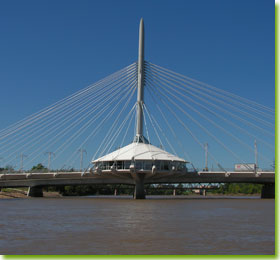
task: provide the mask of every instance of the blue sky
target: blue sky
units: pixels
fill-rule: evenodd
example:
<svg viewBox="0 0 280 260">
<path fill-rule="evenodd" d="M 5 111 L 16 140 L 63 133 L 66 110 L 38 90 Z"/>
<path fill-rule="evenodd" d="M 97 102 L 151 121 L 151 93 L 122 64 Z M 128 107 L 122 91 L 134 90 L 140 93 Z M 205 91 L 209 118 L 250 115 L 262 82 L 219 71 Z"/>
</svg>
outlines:
<svg viewBox="0 0 280 260">
<path fill-rule="evenodd" d="M 223 1 L 203 0 L 172 0 L 115 1 L 111 0 L 97 1 L 29 1 L 0 0 L 0 69 L 1 73 L 0 80 L 1 98 L 0 107 L 1 129 L 35 112 L 136 61 L 138 53 L 138 29 L 140 18 L 144 17 L 145 29 L 145 59 L 151 62 L 233 93 L 250 99 L 274 109 L 274 0 L 232 0 Z"/>
</svg>

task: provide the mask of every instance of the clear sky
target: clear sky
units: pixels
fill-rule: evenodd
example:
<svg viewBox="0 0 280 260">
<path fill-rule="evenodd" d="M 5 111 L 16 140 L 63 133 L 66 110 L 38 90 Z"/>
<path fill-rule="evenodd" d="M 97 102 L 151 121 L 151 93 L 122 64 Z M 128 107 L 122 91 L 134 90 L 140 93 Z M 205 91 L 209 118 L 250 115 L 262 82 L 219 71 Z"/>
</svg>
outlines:
<svg viewBox="0 0 280 260">
<path fill-rule="evenodd" d="M 204 0 L 200 1 L 194 0 L 108 0 L 96 1 L 90 0 L 30 1 L 0 0 L 0 82 L 1 96 L 0 109 L 0 130 L 27 116 L 136 61 L 138 53 L 138 30 L 140 18 L 144 17 L 145 27 L 145 59 L 151 62 L 255 101 L 269 107 L 274 108 L 275 91 L 274 62 L 274 7 L 275 3 L 271 0 Z"/>
</svg>

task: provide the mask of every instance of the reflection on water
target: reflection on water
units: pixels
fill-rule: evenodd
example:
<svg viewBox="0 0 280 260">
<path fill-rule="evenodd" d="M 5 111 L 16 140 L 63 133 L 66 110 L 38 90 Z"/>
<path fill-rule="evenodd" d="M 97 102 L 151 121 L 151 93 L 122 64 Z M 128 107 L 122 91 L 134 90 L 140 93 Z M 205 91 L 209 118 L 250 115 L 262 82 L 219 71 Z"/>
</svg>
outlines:
<svg viewBox="0 0 280 260">
<path fill-rule="evenodd" d="M 0 205 L 1 216 L 0 221 L 0 254 L 274 254 L 274 228 L 274 200 L 224 198 L 208 199 L 198 199 L 179 197 L 150 197 L 146 200 L 133 200 L 129 197 L 90 197 L 17 199 L 1 200 Z"/>
</svg>

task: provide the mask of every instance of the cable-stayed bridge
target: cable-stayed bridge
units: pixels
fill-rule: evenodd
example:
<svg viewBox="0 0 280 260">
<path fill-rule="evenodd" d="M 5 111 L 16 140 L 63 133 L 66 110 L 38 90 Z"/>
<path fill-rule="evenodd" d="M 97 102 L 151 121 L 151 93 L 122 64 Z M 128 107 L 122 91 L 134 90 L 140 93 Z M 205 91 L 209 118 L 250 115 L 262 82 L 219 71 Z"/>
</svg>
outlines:
<svg viewBox="0 0 280 260">
<path fill-rule="evenodd" d="M 52 105 L 0 131 L 0 162 L 6 165 L 0 173 L 0 187 L 15 187 L 26 186 L 31 187 L 30 195 L 42 195 L 41 187 L 52 185 L 72 185 L 102 183 L 119 183 L 135 185 L 135 198 L 145 198 L 144 184 L 157 183 L 264 183 L 263 197 L 271 196 L 274 192 L 274 110 L 256 102 L 225 91 L 144 60 L 144 25 L 141 19 L 139 34 L 139 54 L 138 61 Z M 41 173 L 38 168 L 32 166 L 40 164 L 47 165 L 48 172 Z M 92 160 L 84 158 L 87 154 L 92 155 Z M 232 169 L 234 164 L 238 164 L 241 168 Z M 82 161 L 87 161 L 88 165 L 84 166 Z"/>
</svg>

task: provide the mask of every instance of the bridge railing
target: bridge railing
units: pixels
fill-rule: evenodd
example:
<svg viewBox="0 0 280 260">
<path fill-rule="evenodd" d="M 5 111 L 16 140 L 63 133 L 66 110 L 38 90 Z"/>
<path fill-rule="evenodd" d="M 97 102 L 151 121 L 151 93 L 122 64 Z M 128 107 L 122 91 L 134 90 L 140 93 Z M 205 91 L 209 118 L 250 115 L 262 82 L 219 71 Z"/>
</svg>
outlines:
<svg viewBox="0 0 280 260">
<path fill-rule="evenodd" d="M 196 168 L 197 171 L 215 172 L 219 172 L 223 171 L 222 169 L 216 168 L 209 168 L 207 171 L 203 168 Z M 257 171 L 260 172 L 273 172 L 276 170 L 272 168 L 264 168 L 266 169 L 261 168 L 257 168 Z M 225 168 L 224 167 L 224 171 L 231 172 L 239 172 L 241 171 L 237 171 L 233 168 Z M 250 172 L 248 171 L 243 171 L 246 172 Z"/>
<path fill-rule="evenodd" d="M 70 169 L 69 169 L 49 170 L 45 168 L 44 169 L 26 170 L 20 170 L 8 169 L 4 169 L 0 170 L 0 174 L 9 174 L 32 173 L 48 173 L 67 172 L 79 172 L 80 170 L 72 168 Z M 199 172 L 222 172 L 223 170 L 218 168 L 210 168 L 207 170 L 206 170 L 203 168 L 196 168 L 196 171 Z M 272 168 L 267 168 L 263 169 L 259 168 L 258 167 L 257 172 L 273 172 L 276 170 Z M 233 168 L 224 168 L 225 173 L 226 172 L 238 172 Z M 193 169 L 190 168 L 189 167 L 187 172 L 193 172 Z M 245 173 L 248 172 L 250 171 L 241 171 Z"/>
<path fill-rule="evenodd" d="M 56 170 L 41 169 L 31 170 L 14 170 L 6 169 L 0 170 L 0 174 L 18 174 L 23 173 L 21 174 L 32 173 L 54 173 L 61 172 L 61 173 L 65 172 L 69 173 L 70 172 L 79 172 L 80 170 L 75 169 L 71 168 L 73 169 L 66 169 L 60 170 L 62 169 Z"/>
</svg>

